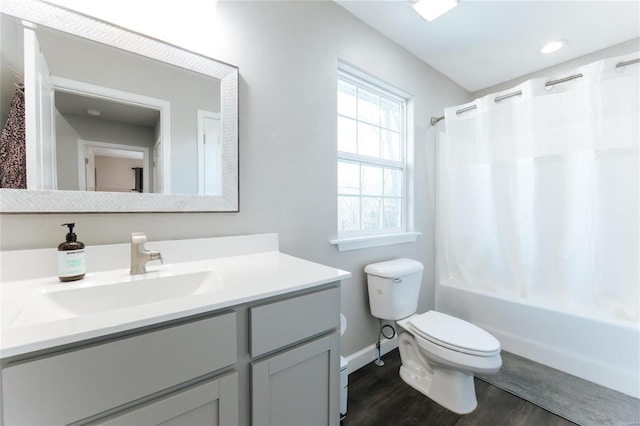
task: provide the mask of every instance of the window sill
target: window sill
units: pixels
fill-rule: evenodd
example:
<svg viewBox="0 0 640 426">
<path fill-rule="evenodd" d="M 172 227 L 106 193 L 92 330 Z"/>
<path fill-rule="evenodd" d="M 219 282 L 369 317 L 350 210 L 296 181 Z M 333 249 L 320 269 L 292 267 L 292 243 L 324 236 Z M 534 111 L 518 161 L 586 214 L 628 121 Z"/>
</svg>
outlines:
<svg viewBox="0 0 640 426">
<path fill-rule="evenodd" d="M 333 245 L 337 245 L 337 247 L 340 252 L 374 247 L 405 243 L 415 242 L 421 234 L 420 232 L 405 232 L 403 233 L 389 234 L 358 237 L 346 238 L 332 240 L 329 242 Z"/>
</svg>

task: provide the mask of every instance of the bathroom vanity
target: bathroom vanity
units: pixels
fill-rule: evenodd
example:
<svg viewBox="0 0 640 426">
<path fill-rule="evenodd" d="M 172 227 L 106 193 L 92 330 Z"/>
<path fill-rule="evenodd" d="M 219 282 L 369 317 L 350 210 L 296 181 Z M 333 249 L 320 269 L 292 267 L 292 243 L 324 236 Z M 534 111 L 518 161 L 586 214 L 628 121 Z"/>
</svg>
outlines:
<svg viewBox="0 0 640 426">
<path fill-rule="evenodd" d="M 17 281 L 6 281 L 17 268 L 3 268 L 20 256 L 46 255 L 48 250 L 2 253 L 3 274 L 2 323 L 2 417 L 4 425 L 23 424 L 221 424 L 228 425 L 339 424 L 339 340 L 340 280 L 349 277 L 349 273 L 282 254 L 278 250 L 277 234 L 150 243 L 168 263 L 172 257 L 177 262 L 160 266 L 149 265 L 150 273 L 143 277 L 125 277 L 108 263 L 117 261 L 129 247 L 125 244 L 89 247 L 86 256 L 111 253 L 98 272 L 88 273 L 86 279 L 70 286 L 39 278 Z M 75 293 L 59 297 L 58 292 Z"/>
</svg>

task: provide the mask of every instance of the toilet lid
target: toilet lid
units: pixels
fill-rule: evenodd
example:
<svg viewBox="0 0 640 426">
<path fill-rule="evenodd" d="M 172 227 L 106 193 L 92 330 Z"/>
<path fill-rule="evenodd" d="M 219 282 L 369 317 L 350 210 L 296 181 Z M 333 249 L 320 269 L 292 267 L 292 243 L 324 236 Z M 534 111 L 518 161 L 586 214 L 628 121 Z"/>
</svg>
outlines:
<svg viewBox="0 0 640 426">
<path fill-rule="evenodd" d="M 492 356 L 500 353 L 500 344 L 498 340 L 486 331 L 472 324 L 460 319 L 435 311 L 430 311 L 414 317 L 409 320 L 412 329 L 417 335 L 443 347 L 472 355 L 485 356 Z"/>
</svg>

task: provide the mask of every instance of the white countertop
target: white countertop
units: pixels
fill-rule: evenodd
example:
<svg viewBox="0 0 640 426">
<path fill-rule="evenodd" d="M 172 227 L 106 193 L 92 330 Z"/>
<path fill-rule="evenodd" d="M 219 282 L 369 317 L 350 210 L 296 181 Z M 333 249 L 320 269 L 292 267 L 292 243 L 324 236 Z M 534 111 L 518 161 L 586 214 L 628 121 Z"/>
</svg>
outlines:
<svg viewBox="0 0 640 426">
<path fill-rule="evenodd" d="M 0 343 L 0 358 L 5 358 L 176 319 L 206 312 L 213 311 L 313 287 L 349 278 L 350 273 L 274 251 L 254 253 L 153 266 L 149 263 L 147 275 L 129 276 L 127 268 L 88 273 L 83 280 L 63 284 L 54 276 L 17 281 L 3 282 L 0 287 L 2 307 L 2 329 Z M 42 295 L 53 296 L 62 292 L 93 295 L 94 299 L 85 301 L 79 298 L 78 306 L 87 312 L 71 312 L 60 306 L 47 304 L 44 308 L 38 304 Z M 174 286 L 186 277 L 206 278 L 205 283 L 189 294 L 165 297 L 166 287 L 154 287 L 160 278 Z M 96 298 L 116 283 L 122 296 L 131 289 L 131 298 L 108 299 Z M 150 293 L 151 300 L 136 305 L 134 292 L 159 288 L 158 293 Z M 115 308 L 101 309 L 101 304 L 115 303 Z M 92 306 L 98 307 L 94 312 Z"/>
</svg>

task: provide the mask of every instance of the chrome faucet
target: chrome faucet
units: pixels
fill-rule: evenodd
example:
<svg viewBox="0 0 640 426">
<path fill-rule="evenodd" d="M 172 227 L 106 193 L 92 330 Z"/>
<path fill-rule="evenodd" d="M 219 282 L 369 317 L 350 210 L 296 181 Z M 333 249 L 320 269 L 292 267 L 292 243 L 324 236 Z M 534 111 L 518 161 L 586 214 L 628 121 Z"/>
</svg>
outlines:
<svg viewBox="0 0 640 426">
<path fill-rule="evenodd" d="M 132 275 L 143 274 L 147 272 L 146 267 L 147 262 L 155 260 L 160 260 L 162 264 L 162 257 L 160 252 L 146 249 L 143 245 L 147 242 L 147 238 L 145 234 L 141 232 L 133 232 L 131 239 L 131 259 L 130 274 Z"/>
</svg>

